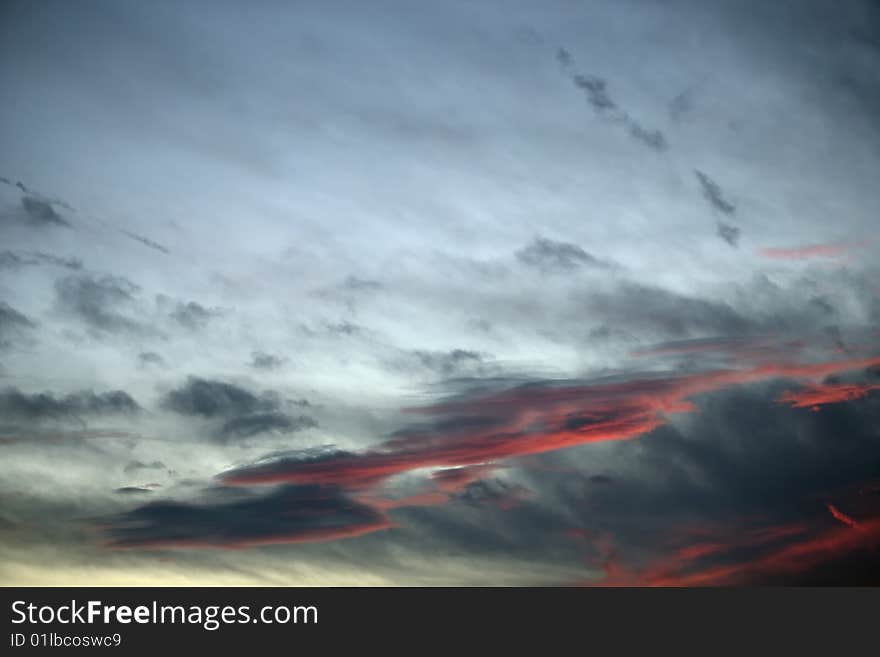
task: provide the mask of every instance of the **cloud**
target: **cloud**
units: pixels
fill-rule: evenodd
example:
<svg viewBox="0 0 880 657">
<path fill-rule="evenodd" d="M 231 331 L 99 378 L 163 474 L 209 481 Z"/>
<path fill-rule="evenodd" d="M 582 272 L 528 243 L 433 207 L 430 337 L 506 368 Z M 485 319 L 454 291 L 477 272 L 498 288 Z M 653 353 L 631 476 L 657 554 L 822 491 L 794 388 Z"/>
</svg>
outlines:
<svg viewBox="0 0 880 657">
<path fill-rule="evenodd" d="M 570 273 L 583 266 L 607 268 L 608 264 L 585 251 L 580 247 L 574 244 L 552 240 L 539 236 L 526 246 L 516 252 L 516 257 L 521 263 L 545 273 Z"/>
<path fill-rule="evenodd" d="M 71 228 L 71 224 L 60 216 L 53 207 L 52 203 L 30 196 L 24 196 L 21 200 L 22 207 L 31 223 L 35 225 L 53 225 Z"/>
<path fill-rule="evenodd" d="M 143 470 L 165 470 L 166 468 L 165 464 L 160 461 L 145 462 L 138 460 L 133 460 L 126 464 L 124 471 L 127 474 Z"/>
<path fill-rule="evenodd" d="M 76 419 L 95 416 L 122 415 L 133 415 L 141 411 L 139 404 L 125 391 L 119 390 L 97 393 L 91 390 L 77 392 L 61 397 L 57 397 L 48 392 L 28 394 L 15 388 L 10 387 L 0 391 L 0 410 L 6 418 L 30 421 Z"/>
<path fill-rule="evenodd" d="M 221 313 L 216 309 L 207 309 L 195 302 L 190 302 L 186 303 L 178 302 L 175 307 L 169 314 L 170 317 L 182 326 L 193 331 L 203 329 L 212 318 L 216 317 Z"/>
<path fill-rule="evenodd" d="M 695 170 L 694 172 L 700 184 L 704 198 L 706 198 L 715 210 L 727 215 L 735 214 L 736 208 L 732 203 L 725 199 L 720 186 L 711 178 L 703 172 L 699 170 Z"/>
<path fill-rule="evenodd" d="M 476 507 L 492 505 L 505 510 L 513 508 L 531 498 L 533 493 L 521 485 L 508 483 L 499 478 L 489 479 L 481 477 L 469 482 L 462 491 L 454 495 L 454 499 Z"/>
<path fill-rule="evenodd" d="M 367 486 L 395 475 L 426 467 L 466 466 L 553 451 L 586 443 L 627 440 L 638 437 L 666 424 L 669 414 L 694 412 L 697 408 L 691 400 L 695 396 L 743 384 L 786 378 L 812 381 L 840 372 L 880 365 L 880 358 L 804 364 L 780 362 L 766 363 L 737 370 L 720 370 L 681 375 L 654 376 L 611 382 L 558 383 L 537 381 L 500 392 L 476 393 L 411 411 L 432 418 L 435 425 L 400 433 L 376 448 L 361 453 L 341 452 L 305 458 L 285 457 L 269 462 L 234 469 L 220 475 L 221 481 L 233 485 L 285 483 L 328 483 Z"/>
<path fill-rule="evenodd" d="M 83 264 L 81 260 L 77 258 L 65 258 L 46 253 L 40 251 L 24 252 L 15 252 L 7 250 L 0 253 L 0 269 L 19 269 L 29 265 L 48 264 L 72 270 L 82 270 Z"/>
<path fill-rule="evenodd" d="M 677 122 L 680 122 L 694 111 L 695 97 L 708 79 L 704 76 L 700 81 L 693 85 L 689 86 L 672 98 L 669 104 L 669 112 L 672 119 Z"/>
<path fill-rule="evenodd" d="M 878 159 L 877 49 L 848 37 L 855 28 L 874 36 L 861 0 L 830 8 L 818 2 L 654 3 L 550 3 L 524 12 L 498 0 L 468 9 L 438 2 L 416 13 L 358 5 L 249 12 L 226 2 L 208 13 L 169 2 L 160 14 L 130 3 L 118 11 L 16 11 L 0 50 L 23 71 L 8 80 L 15 105 L 3 108 L 4 155 L 30 177 L 79 202 L 75 211 L 13 179 L 1 185 L 0 296 L 34 325 L 11 329 L 27 347 L 0 352 L 3 380 L 27 393 L 123 389 L 156 412 L 96 418 L 122 435 L 7 419 L 0 428 L 3 511 L 33 527 L 0 540 L 0 578 L 58 583 L 83 571 L 123 584 L 178 575 L 267 584 L 340 584 L 342 568 L 396 584 L 567 583 L 609 572 L 609 581 L 771 582 L 776 566 L 747 567 L 792 545 L 857 531 L 832 517 L 828 503 L 862 526 L 878 516 L 877 391 L 880 369 L 857 376 L 781 367 L 861 361 L 877 352 L 880 300 L 871 231 L 880 192 L 871 175 Z M 101 551 L 82 519 L 163 499 L 198 512 L 180 521 L 146 514 L 139 541 L 185 539 L 208 545 L 194 524 L 244 523 L 237 502 L 258 500 L 307 481 L 327 486 L 402 528 L 352 541 L 230 553 L 193 550 L 170 563 L 148 553 Z M 189 375 L 244 391 L 250 402 L 213 390 L 225 409 L 166 405 L 168 391 L 186 389 Z M 834 243 L 853 245 L 835 261 L 764 259 L 756 248 Z M 53 286 L 63 276 L 103 283 L 103 272 L 141 286 L 111 285 L 64 304 Z M 262 467 L 281 480 L 198 491 L 217 474 L 260 474 Z M 37 198 L 77 231 L 28 217 L 21 196 Z M 855 573 L 862 542 L 826 554 Z M 156 480 L 166 493 L 114 493 Z M 335 444 L 334 452 L 300 451 L 322 441 Z M 123 471 L 135 459 L 165 467 Z M 100 61 L 106 75 L 86 75 Z M 568 538 L 571 526 L 590 538 Z M 294 405 L 305 394 L 315 406 Z"/>
<path fill-rule="evenodd" d="M 141 352 L 138 356 L 138 362 L 141 367 L 154 366 L 164 367 L 165 363 L 164 359 L 158 353 L 152 352 Z"/>
<path fill-rule="evenodd" d="M 394 525 L 385 514 L 346 495 L 340 488 L 333 486 L 282 486 L 274 491 L 261 495 L 247 495 L 242 499 L 224 500 L 222 494 L 215 492 L 216 499 L 200 504 L 190 504 L 174 502 L 157 502 L 140 507 L 107 520 L 103 525 L 109 547 L 151 549 L 205 547 L 237 549 L 266 545 L 334 540 L 355 537 L 389 528 Z"/>
<path fill-rule="evenodd" d="M 510 497 L 504 494 L 510 488 L 501 482 L 492 488 L 485 488 L 482 497 L 472 489 L 478 484 L 483 484 L 482 479 L 488 476 L 496 469 L 496 465 L 480 465 L 441 469 L 432 471 L 427 480 L 427 488 L 418 493 L 392 498 L 382 497 L 381 493 L 372 495 L 362 495 L 363 499 L 367 500 L 374 506 L 383 510 L 401 508 L 445 505 L 453 500 L 459 500 L 475 505 L 490 498 L 496 501 Z"/>
<path fill-rule="evenodd" d="M 826 506 L 833 517 L 845 525 L 854 529 L 858 529 L 862 526 L 848 515 L 842 512 L 834 505 L 829 503 Z"/>
<path fill-rule="evenodd" d="M 652 149 L 659 152 L 667 150 L 669 144 L 663 132 L 658 129 L 646 128 L 628 112 L 621 108 L 609 95 L 607 81 L 601 77 L 574 72 L 574 63 L 573 58 L 567 50 L 560 48 L 556 54 L 556 58 L 575 86 L 583 92 L 589 104 L 597 114 L 614 123 L 620 124 L 635 139 Z"/>
<path fill-rule="evenodd" d="M 625 282 L 610 291 L 595 292 L 577 299 L 591 315 L 600 317 L 606 322 L 636 330 L 657 332 L 660 336 L 683 337 L 695 334 L 702 335 L 746 335 L 761 328 L 755 320 L 737 310 L 727 303 L 703 299 L 666 290 L 662 288 L 641 283 Z"/>
<path fill-rule="evenodd" d="M 813 244 L 799 247 L 785 248 L 763 248 L 758 251 L 759 255 L 769 259 L 784 260 L 799 260 L 815 258 L 837 258 L 843 256 L 850 250 L 850 246 L 846 244 L 836 243 L 828 244 Z"/>
<path fill-rule="evenodd" d="M 220 430 L 222 436 L 244 438 L 270 431 L 282 433 L 291 433 L 317 427 L 317 421 L 305 415 L 294 417 L 278 412 L 266 412 L 241 416 L 229 420 L 224 423 Z"/>
<path fill-rule="evenodd" d="M 7 348 L 17 340 L 24 338 L 26 334 L 36 328 L 36 323 L 20 312 L 2 301 L 0 301 L 0 348 Z"/>
<path fill-rule="evenodd" d="M 83 262 L 78 258 L 65 258 L 37 251 L 31 254 L 38 262 L 53 265 L 72 270 L 83 270 Z"/>
<path fill-rule="evenodd" d="M 705 173 L 699 170 L 694 170 L 695 175 L 700 184 L 701 190 L 704 197 L 716 211 L 728 216 L 735 214 L 736 206 L 726 198 L 719 184 Z M 737 247 L 741 236 L 741 229 L 727 222 L 719 220 L 717 224 L 717 235 L 732 247 Z"/>
<path fill-rule="evenodd" d="M 93 330 L 105 333 L 146 335 L 155 334 L 155 331 L 124 313 L 134 308 L 136 294 L 140 288 L 123 276 L 82 274 L 68 276 L 55 282 L 56 301 L 59 309 L 82 321 Z"/>
<path fill-rule="evenodd" d="M 283 366 L 287 361 L 288 359 L 261 351 L 255 351 L 251 353 L 252 358 L 250 366 L 256 369 L 269 370 L 274 370 Z"/>
<path fill-rule="evenodd" d="M 128 495 L 136 495 L 154 492 L 153 488 L 145 486 L 127 486 L 125 487 L 121 487 L 114 490 L 115 494 Z"/>
<path fill-rule="evenodd" d="M 283 403 L 279 396 L 266 391 L 259 396 L 239 386 L 224 382 L 190 377 L 184 385 L 167 393 L 161 403 L 164 408 L 182 415 L 195 416 L 207 419 L 222 419 L 223 423 L 219 426 L 217 436 L 222 439 L 250 437 L 265 432 L 291 433 L 316 427 L 317 423 L 314 419 L 304 415 L 293 416 L 282 412 Z M 302 402 L 293 402 L 298 406 L 302 406 Z"/>
<path fill-rule="evenodd" d="M 737 247 L 741 236 L 741 229 L 737 227 L 719 220 L 717 224 L 717 233 L 720 238 L 733 247 Z"/>
<path fill-rule="evenodd" d="M 383 287 L 381 283 L 377 281 L 359 278 L 351 275 L 344 280 L 343 287 L 349 290 L 359 292 L 370 292 L 379 290 Z"/>
<path fill-rule="evenodd" d="M 111 431 L 89 430 L 82 429 L 72 430 L 68 428 L 51 430 L 31 426 L 25 427 L 13 425 L 3 425 L 0 429 L 0 444 L 28 443 L 32 445 L 39 444 L 52 444 L 69 446 L 86 444 L 93 440 L 104 439 L 122 439 L 128 441 L 136 437 L 135 433 L 123 431 Z M 81 417 L 67 417 L 66 420 L 73 420 L 83 425 L 87 424 Z M 42 420 L 30 419 L 31 425 Z"/>
<path fill-rule="evenodd" d="M 613 538 L 617 557 L 614 569 L 592 583 L 605 584 L 683 586 L 878 582 L 877 555 L 870 552 L 880 530 L 880 500 L 866 494 L 880 458 L 876 437 L 879 406 L 868 397 L 840 399 L 817 413 L 778 402 L 787 382 L 768 382 L 764 385 L 723 390 L 700 403 L 701 413 L 681 417 L 657 429 L 638 443 L 617 443 L 615 464 L 627 464 L 616 471 L 614 487 L 575 487 L 559 476 L 542 493 L 564 498 L 562 506 L 583 519 L 585 526 L 600 528 Z M 867 531 L 865 536 L 852 538 L 853 526 L 829 512 L 829 503 Z M 573 454 L 565 462 L 578 462 Z M 584 464 L 602 455 L 594 454 Z M 580 474 L 568 478 L 576 482 Z"/>
<path fill-rule="evenodd" d="M 717 337 L 670 341 L 635 350 L 632 355 L 639 357 L 654 356 L 679 356 L 695 354 L 721 355 L 725 357 L 735 357 L 741 361 L 746 358 L 755 359 L 762 355 L 779 354 L 782 347 L 778 342 L 765 337 L 737 337 Z"/>
<path fill-rule="evenodd" d="M 859 399 L 874 391 L 880 390 L 880 385 L 876 384 L 841 383 L 826 383 L 818 386 L 812 386 L 796 391 L 788 391 L 781 396 L 779 400 L 796 408 L 808 408 L 818 411 L 820 406 L 824 405 Z"/>
<path fill-rule="evenodd" d="M 747 558 L 737 558 L 738 550 L 754 548 L 753 544 L 728 544 L 712 545 L 705 553 L 695 552 L 681 554 L 679 559 L 667 564 L 656 565 L 649 571 L 638 576 L 631 584 L 644 583 L 655 586 L 718 586 L 797 583 L 815 570 L 830 562 L 838 570 L 854 556 L 867 556 L 880 538 L 880 519 L 873 519 L 854 532 L 851 526 L 821 530 L 810 529 L 804 531 L 805 535 L 781 536 L 767 548 L 761 545 L 757 555 Z M 705 556 L 721 557 L 720 563 L 701 564 L 700 559 Z M 877 583 L 876 571 L 870 580 L 865 579 L 866 573 L 862 572 L 858 581 L 862 583 Z M 836 581 L 842 581 L 839 573 Z"/>
<path fill-rule="evenodd" d="M 335 324 L 327 324 L 325 328 L 329 334 L 337 336 L 352 336 L 363 332 L 363 327 L 348 321 L 343 321 Z"/>
<path fill-rule="evenodd" d="M 73 211 L 74 209 L 68 204 L 62 200 L 57 198 L 48 198 L 44 195 L 30 188 L 21 181 L 17 181 L 14 183 L 6 177 L 0 176 L 0 182 L 16 189 L 22 192 L 32 198 L 39 201 Z"/>
<path fill-rule="evenodd" d="M 562 67 L 567 69 L 573 65 L 573 58 L 570 52 L 564 48 L 561 47 L 557 49 L 556 58 L 559 63 Z"/>
<path fill-rule="evenodd" d="M 6 250 L 0 253 L 0 269 L 17 269 L 31 263 L 20 255 L 12 251 Z"/>
<path fill-rule="evenodd" d="M 630 135 L 652 149 L 658 151 L 665 151 L 668 147 L 668 142 L 663 132 L 658 129 L 654 129 L 646 128 L 638 122 L 628 117 L 626 121 Z"/>
<path fill-rule="evenodd" d="M 120 232 L 130 238 L 152 249 L 166 254 L 170 254 L 169 249 L 150 239 L 136 233 L 126 230 L 121 230 Z"/>
<path fill-rule="evenodd" d="M 270 395 L 258 396 L 243 388 L 226 382 L 203 379 L 190 376 L 184 385 L 167 393 L 162 402 L 164 407 L 179 414 L 208 418 L 238 416 L 276 410 L 279 404 L 278 400 Z"/>
<path fill-rule="evenodd" d="M 575 85 L 584 91 L 591 106 L 596 110 L 600 112 L 606 112 L 617 108 L 616 103 L 608 96 L 607 89 L 607 81 L 599 77 L 576 74 L 572 78 Z"/>
<path fill-rule="evenodd" d="M 76 211 L 70 205 L 59 199 L 47 199 L 41 195 L 31 190 L 21 182 L 17 182 L 15 186 L 28 195 L 20 199 L 26 214 L 33 223 L 62 225 L 68 227 L 72 227 L 70 223 L 61 217 L 55 210 L 53 206 L 59 206 L 71 211 Z M 152 249 L 170 255 L 170 250 L 164 246 L 142 235 L 126 229 L 119 229 L 119 233 Z M 7 179 L 0 176 L 0 181 L 10 186 L 13 184 Z M 80 269 L 82 265 L 70 268 Z M 61 262 L 56 263 L 65 266 Z"/>
<path fill-rule="evenodd" d="M 391 361 L 391 366 L 398 371 L 427 370 L 431 375 L 446 378 L 455 376 L 476 375 L 484 373 L 487 368 L 486 356 L 478 352 L 462 349 L 455 349 L 447 351 L 414 350 L 405 354 L 405 356 Z"/>
</svg>

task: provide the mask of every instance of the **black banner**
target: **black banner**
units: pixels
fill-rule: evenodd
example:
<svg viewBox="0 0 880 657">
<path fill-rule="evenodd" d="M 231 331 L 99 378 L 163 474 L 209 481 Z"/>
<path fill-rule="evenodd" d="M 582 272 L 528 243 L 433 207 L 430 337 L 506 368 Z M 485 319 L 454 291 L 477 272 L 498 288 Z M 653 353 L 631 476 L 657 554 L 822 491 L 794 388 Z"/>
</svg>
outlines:
<svg viewBox="0 0 880 657">
<path fill-rule="evenodd" d="M 622 648 L 739 647 L 758 650 L 769 637 L 785 641 L 789 652 L 795 645 L 839 651 L 869 638 L 880 606 L 880 589 L 494 589 L 176 588 L 3 588 L 4 655 L 71 649 L 120 652 L 190 649 L 208 650 L 240 650 L 359 649 L 382 650 L 392 647 L 456 646 L 467 653 L 472 640 L 490 641 L 497 646 L 521 646 L 524 639 L 558 647 L 564 642 L 573 649 Z"/>
</svg>

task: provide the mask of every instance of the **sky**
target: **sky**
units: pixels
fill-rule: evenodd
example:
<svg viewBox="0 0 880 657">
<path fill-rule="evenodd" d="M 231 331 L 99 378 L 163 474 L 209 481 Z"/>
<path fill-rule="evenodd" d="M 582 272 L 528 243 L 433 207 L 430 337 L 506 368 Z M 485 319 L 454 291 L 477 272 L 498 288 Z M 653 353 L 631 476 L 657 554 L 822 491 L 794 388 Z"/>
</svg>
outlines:
<svg viewBox="0 0 880 657">
<path fill-rule="evenodd" d="M 868 0 L 578 0 L 185 2 L 8 0 L 0 4 L 0 529 L 0 585 L 553 585 L 578 586 L 880 584 L 880 274 L 877 237 L 880 163 L 880 6 Z"/>
</svg>

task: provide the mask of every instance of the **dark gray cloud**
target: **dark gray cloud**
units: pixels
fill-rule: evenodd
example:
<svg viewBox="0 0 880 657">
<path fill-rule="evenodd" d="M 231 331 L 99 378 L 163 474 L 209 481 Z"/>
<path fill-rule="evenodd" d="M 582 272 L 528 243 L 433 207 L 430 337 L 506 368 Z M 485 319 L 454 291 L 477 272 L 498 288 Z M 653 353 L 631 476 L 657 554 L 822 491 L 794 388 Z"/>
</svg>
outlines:
<svg viewBox="0 0 880 657">
<path fill-rule="evenodd" d="M 458 348 L 449 350 L 431 350 L 419 349 L 397 352 L 382 361 L 390 371 L 415 376 L 435 382 L 450 379 L 484 377 L 499 369 L 490 354 L 478 351 Z"/>
<path fill-rule="evenodd" d="M 662 151 L 668 149 L 668 142 L 663 132 L 658 129 L 654 129 L 646 128 L 635 120 L 629 119 L 628 124 L 629 133 L 636 139 L 652 149 L 658 151 Z"/>
<path fill-rule="evenodd" d="M 688 87 L 673 97 L 669 104 L 669 112 L 672 119 L 677 122 L 681 122 L 689 115 L 693 113 L 697 94 L 706 82 L 707 78 L 705 76 L 702 80 L 692 86 Z"/>
<path fill-rule="evenodd" d="M 266 394 L 259 396 L 237 385 L 194 377 L 190 377 L 184 385 L 167 393 L 162 402 L 164 407 L 179 414 L 209 418 L 238 416 L 277 410 L 280 402 L 276 396 Z"/>
<path fill-rule="evenodd" d="M 53 225 L 71 228 L 71 224 L 59 215 L 55 210 L 52 203 L 32 196 L 25 196 L 21 198 L 21 203 L 26 215 L 30 222 L 36 225 Z"/>
<path fill-rule="evenodd" d="M 126 230 L 122 230 L 121 233 L 134 240 L 152 249 L 166 254 L 170 254 L 170 250 L 158 243 L 144 236 Z"/>
<path fill-rule="evenodd" d="M 754 368 L 744 378 L 726 369 L 691 374 L 647 375 L 592 381 L 534 381 L 498 390 L 467 391 L 421 411 L 437 420 L 396 434 L 386 443 L 363 453 L 332 449 L 275 454 L 251 466 L 224 473 L 220 480 L 240 485 L 306 482 L 346 485 L 358 490 L 399 473 L 428 467 L 483 464 L 475 479 L 457 477 L 459 470 L 447 471 L 468 485 L 452 492 L 452 499 L 477 507 L 496 504 L 510 510 L 493 529 L 523 548 L 538 549 L 533 539 L 536 526 L 563 543 L 568 529 L 584 539 L 586 556 L 599 558 L 613 546 L 617 563 L 599 560 L 608 577 L 629 577 L 620 583 L 653 583 L 691 575 L 690 553 L 709 560 L 695 565 L 724 582 L 762 582 L 765 576 L 780 576 L 779 554 L 805 552 L 804 572 L 828 556 L 825 538 L 841 544 L 841 552 L 861 544 L 839 533 L 838 521 L 826 511 L 827 500 L 845 500 L 850 510 L 880 463 L 875 437 L 880 399 L 875 393 L 852 402 L 834 398 L 835 385 L 864 381 L 863 367 L 844 362 L 830 366 L 821 411 L 799 408 L 785 402 L 787 392 L 804 393 L 803 372 L 783 363 Z M 466 550 L 491 550 L 492 538 L 463 530 L 467 520 L 458 509 L 407 511 L 416 529 Z M 528 484 L 488 478 L 485 463 L 532 451 L 539 441 L 546 441 L 550 454 L 541 465 L 522 464 L 528 474 Z M 698 403 L 688 414 L 656 423 L 648 416 L 676 405 L 686 397 Z M 590 450 L 553 457 L 552 451 L 579 443 Z M 700 553 L 708 542 L 721 544 L 717 552 Z M 833 437 L 833 427 L 848 432 L 846 441 Z M 823 458 L 826 440 L 835 442 L 827 461 Z M 734 572 L 711 570 L 717 559 Z M 436 506 L 437 497 L 424 501 L 405 504 Z M 756 553 L 762 556 L 755 570 L 750 559 Z M 585 445 L 610 440 L 605 449 Z M 660 487 L 662 496 L 645 501 Z M 856 452 L 860 458 L 841 468 Z M 506 467 L 517 468 L 517 461 L 506 460 Z M 749 434 L 745 450 L 740 435 Z"/>
<path fill-rule="evenodd" d="M 726 200 L 719 184 L 706 174 L 699 170 L 695 170 L 695 174 L 700 184 L 703 195 L 715 209 L 726 215 L 731 215 L 735 213 L 736 207 L 730 201 Z"/>
<path fill-rule="evenodd" d="M 97 393 L 91 390 L 76 392 L 58 398 L 50 392 L 36 393 L 26 393 L 16 388 L 9 387 L 0 391 L 0 410 L 5 418 L 22 421 L 81 419 L 89 417 L 119 415 L 130 416 L 142 411 L 139 405 L 126 391 L 118 390 Z"/>
<path fill-rule="evenodd" d="M 599 77 L 576 74 L 572 79 L 575 85 L 584 91 L 591 106 L 599 112 L 606 112 L 617 109 L 617 105 L 609 96 L 607 90 L 607 81 Z"/>
<path fill-rule="evenodd" d="M 82 274 L 65 277 L 55 282 L 56 301 L 59 309 L 82 321 L 90 328 L 101 332 L 144 335 L 156 332 L 125 313 L 133 308 L 136 295 L 140 288 L 123 276 Z"/>
<path fill-rule="evenodd" d="M 138 362 L 141 367 L 152 366 L 162 367 L 166 365 L 165 361 L 160 354 L 153 352 L 141 352 L 138 356 Z"/>
<path fill-rule="evenodd" d="M 589 267 L 608 268 L 608 264 L 574 244 L 552 240 L 539 236 L 526 246 L 516 252 L 516 258 L 522 263 L 546 273 L 568 273 L 585 266 Z"/>
<path fill-rule="evenodd" d="M 659 335 L 674 338 L 695 335 L 742 335 L 761 330 L 761 324 L 725 303 L 678 294 L 658 287 L 633 283 L 624 283 L 612 292 L 588 294 L 584 302 L 589 311 L 607 321 L 635 330 L 655 332 Z"/>
<path fill-rule="evenodd" d="M 740 228 L 724 222 L 720 221 L 717 224 L 717 232 L 718 236 L 731 246 L 737 248 L 741 234 L 741 230 Z"/>
<path fill-rule="evenodd" d="M 264 370 L 272 370 L 280 368 L 287 362 L 286 358 L 260 351 L 252 352 L 251 367 Z"/>
<path fill-rule="evenodd" d="M 459 349 L 455 349 L 447 352 L 416 350 L 413 354 L 420 365 L 444 377 L 479 371 L 485 363 L 484 355 L 474 351 Z"/>
<path fill-rule="evenodd" d="M 124 487 L 121 487 L 114 490 L 115 494 L 126 495 L 136 495 L 153 493 L 154 491 L 152 488 L 144 486 L 128 486 Z"/>
<path fill-rule="evenodd" d="M 26 333 L 36 328 L 36 323 L 20 312 L 1 300 L 0 303 L 0 348 L 9 347 L 14 341 L 25 337 Z"/>
<path fill-rule="evenodd" d="M 581 519 L 581 527 L 611 536 L 618 554 L 618 567 L 631 570 L 636 584 L 650 573 L 657 577 L 656 565 L 665 563 L 671 583 L 705 572 L 708 583 L 803 583 L 826 560 L 845 568 L 851 558 L 861 558 L 857 545 L 848 555 L 846 529 L 827 511 L 827 504 L 836 502 L 859 518 L 876 513 L 880 508 L 859 492 L 867 482 L 875 481 L 880 458 L 875 427 L 880 423 L 880 397 L 823 406 L 820 411 L 789 408 L 774 401 L 793 384 L 775 383 L 764 386 L 729 390 L 701 403 L 700 412 L 656 430 L 636 442 L 613 445 L 614 462 L 631 464 L 627 471 L 614 473 L 613 485 L 587 488 L 579 485 L 581 474 L 552 478 L 536 472 L 534 477 L 551 484 L 562 503 Z M 802 557 L 785 565 L 787 548 Z M 858 583 L 864 572 L 836 580 Z"/>
<path fill-rule="evenodd" d="M 221 427 L 220 434 L 225 437 L 233 437 L 244 438 L 271 431 L 281 433 L 291 433 L 317 427 L 317 423 L 313 418 L 303 415 L 294 417 L 280 412 L 266 412 L 240 416 L 227 421 Z"/>
<path fill-rule="evenodd" d="M 556 56 L 557 60 L 561 66 L 567 69 L 573 65 L 573 58 L 570 52 L 564 48 L 557 48 Z"/>
<path fill-rule="evenodd" d="M 359 292 L 379 291 L 383 286 L 380 282 L 372 280 L 359 278 L 354 276 L 348 276 L 342 286 L 349 290 Z"/>
<path fill-rule="evenodd" d="M 34 192 L 21 182 L 17 182 L 14 186 L 29 195 L 21 199 L 23 209 L 30 220 L 34 223 L 62 225 L 68 227 L 72 227 L 70 223 L 60 216 L 54 208 L 55 205 L 71 211 L 75 210 L 69 204 L 59 199 L 47 199 L 43 196 Z M 170 254 L 170 250 L 157 242 L 130 230 L 120 229 L 119 233 L 152 249 L 165 254 Z M 8 179 L 0 177 L 0 181 L 9 185 L 13 185 Z M 54 263 L 64 266 L 63 261 Z M 81 266 L 71 268 L 80 270 Z M 50 259 L 54 256 L 46 256 Z"/>
<path fill-rule="evenodd" d="M 190 330 L 196 330 L 203 329 L 211 319 L 219 316 L 220 312 L 216 309 L 207 309 L 201 305 L 195 302 L 190 302 L 186 303 L 178 302 L 175 308 L 170 312 L 169 316 L 182 326 Z"/>
<path fill-rule="evenodd" d="M 37 261 L 44 264 L 48 264 L 72 270 L 83 270 L 83 262 L 78 258 L 66 258 L 38 251 L 31 254 Z"/>
<path fill-rule="evenodd" d="M 327 332 L 333 335 L 342 336 L 352 336 L 362 332 L 364 328 L 357 324 L 347 321 L 344 321 L 326 325 Z"/>
<path fill-rule="evenodd" d="M 529 495 L 529 491 L 523 486 L 506 482 L 499 478 L 486 478 L 469 483 L 463 490 L 452 495 L 452 499 L 473 506 L 478 506 L 492 505 L 504 508 L 514 505 Z"/>
<path fill-rule="evenodd" d="M 574 63 L 573 58 L 567 50 L 560 48 L 557 52 L 557 61 L 562 65 L 563 69 L 570 77 L 574 85 L 583 92 L 589 104 L 597 114 L 613 123 L 622 125 L 632 137 L 655 151 L 665 151 L 669 145 L 664 133 L 660 130 L 655 128 L 647 128 L 628 112 L 620 107 L 609 95 L 607 81 L 603 78 L 596 76 L 573 72 Z"/>
<path fill-rule="evenodd" d="M 280 543 L 294 543 L 352 537 L 390 527 L 390 521 L 383 513 L 356 501 L 335 486 L 283 486 L 267 494 L 246 494 L 230 500 L 226 491 L 208 491 L 206 501 L 201 503 L 154 502 L 109 519 L 104 524 L 111 546 L 119 548 L 214 547 L 231 549 Z"/>
<path fill-rule="evenodd" d="M 257 395 L 239 386 L 224 382 L 190 377 L 183 386 L 166 394 L 161 403 L 167 409 L 183 415 L 195 416 L 207 419 L 224 419 L 217 431 L 217 436 L 223 439 L 244 438 L 271 431 L 283 433 L 292 433 L 317 426 L 317 422 L 312 418 L 302 415 L 293 416 L 283 412 L 284 401 L 276 394 L 268 392 Z"/>
<path fill-rule="evenodd" d="M 165 470 L 166 468 L 165 464 L 158 460 L 150 462 L 146 462 L 138 460 L 133 460 L 126 464 L 123 471 L 127 474 L 144 470 Z"/>
<path fill-rule="evenodd" d="M 8 250 L 0 252 L 0 269 L 18 269 L 32 263 L 19 254 Z"/>
<path fill-rule="evenodd" d="M 58 198 L 49 198 L 42 194 L 30 188 L 21 181 L 17 181 L 14 183 L 6 177 L 0 176 L 0 183 L 2 183 L 19 190 L 33 199 L 51 206 L 57 206 L 71 211 L 75 211 L 69 204 Z"/>
<path fill-rule="evenodd" d="M 73 270 L 78 271 L 83 269 L 83 262 L 78 258 L 65 258 L 40 251 L 20 252 L 16 252 L 7 250 L 0 252 L 0 269 L 19 269 L 31 265 L 47 264 Z"/>
</svg>

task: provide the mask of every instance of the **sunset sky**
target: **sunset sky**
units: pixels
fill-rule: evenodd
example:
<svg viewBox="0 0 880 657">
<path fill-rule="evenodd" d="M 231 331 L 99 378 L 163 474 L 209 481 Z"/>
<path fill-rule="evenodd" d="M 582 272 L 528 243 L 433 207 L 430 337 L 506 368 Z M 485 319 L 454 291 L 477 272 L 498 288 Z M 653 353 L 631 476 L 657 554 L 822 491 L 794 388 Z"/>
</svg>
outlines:
<svg viewBox="0 0 880 657">
<path fill-rule="evenodd" d="M 178 1 L 10 0 L 0 9 L 0 584 L 591 585 L 880 584 L 880 5 L 869 0 L 716 0 Z"/>
</svg>

